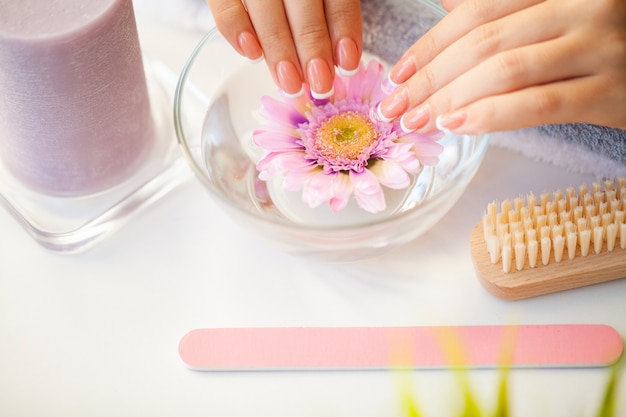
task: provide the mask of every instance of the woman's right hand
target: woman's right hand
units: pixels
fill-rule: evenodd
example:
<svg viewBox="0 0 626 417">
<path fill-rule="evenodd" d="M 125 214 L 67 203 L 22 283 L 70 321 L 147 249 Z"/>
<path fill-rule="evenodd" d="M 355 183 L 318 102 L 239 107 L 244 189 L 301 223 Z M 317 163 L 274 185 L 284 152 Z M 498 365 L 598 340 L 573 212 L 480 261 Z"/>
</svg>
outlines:
<svg viewBox="0 0 626 417">
<path fill-rule="evenodd" d="M 362 51 L 362 29 L 360 0 L 246 0 L 245 4 L 240 0 L 207 0 L 218 29 L 238 53 L 253 61 L 264 58 L 276 84 L 287 95 L 300 95 L 303 91 L 303 83 L 308 84 L 314 97 L 319 99 L 329 97 L 332 93 L 335 66 L 348 75 L 358 69 Z"/>
<path fill-rule="evenodd" d="M 401 86 L 381 103 L 379 111 L 383 118 L 392 120 L 399 119 L 405 131 L 425 132 L 440 128 L 460 134 L 478 134 L 536 126 L 546 124 L 589 123 L 626 130 L 626 2 L 622 0 L 461 0 L 443 0 L 444 7 L 451 8 L 451 12 L 414 44 L 390 72 L 390 81 Z"/>
</svg>

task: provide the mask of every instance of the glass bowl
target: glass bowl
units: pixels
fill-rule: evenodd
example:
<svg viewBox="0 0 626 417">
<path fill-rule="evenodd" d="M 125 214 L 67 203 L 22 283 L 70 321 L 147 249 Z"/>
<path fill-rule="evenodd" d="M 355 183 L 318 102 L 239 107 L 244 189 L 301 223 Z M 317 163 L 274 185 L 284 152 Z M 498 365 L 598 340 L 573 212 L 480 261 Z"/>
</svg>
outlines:
<svg viewBox="0 0 626 417">
<path fill-rule="evenodd" d="M 318 260 L 333 262 L 351 261 L 380 255 L 388 249 L 415 239 L 435 225 L 449 210 L 462 194 L 481 162 L 488 144 L 488 136 L 462 136 L 447 134 L 439 141 L 444 147 L 439 164 L 433 167 L 426 167 L 414 177 L 409 189 L 400 191 L 385 191 L 388 206 L 386 210 L 375 215 L 359 209 L 352 203 L 340 213 L 334 213 L 326 206 L 313 209 L 303 205 L 299 193 L 288 193 L 277 187 L 259 180 L 256 165 L 259 156 L 250 145 L 252 132 L 260 125 L 259 111 L 262 95 L 277 96 L 277 90 L 264 63 L 253 63 L 239 56 L 214 28 L 203 39 L 194 51 L 182 71 L 174 97 L 174 119 L 180 148 L 185 158 L 210 195 L 243 227 L 288 253 Z M 364 32 L 364 56 L 374 56 L 388 66 L 396 61 L 410 45 L 445 15 L 443 9 L 428 0 L 363 0 L 362 5 Z"/>
</svg>

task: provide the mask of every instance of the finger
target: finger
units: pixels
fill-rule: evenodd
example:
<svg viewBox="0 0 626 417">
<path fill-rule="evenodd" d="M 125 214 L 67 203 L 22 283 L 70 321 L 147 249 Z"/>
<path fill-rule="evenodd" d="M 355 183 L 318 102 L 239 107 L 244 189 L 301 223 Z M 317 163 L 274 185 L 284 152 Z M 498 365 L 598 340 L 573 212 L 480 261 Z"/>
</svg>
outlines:
<svg viewBox="0 0 626 417">
<path fill-rule="evenodd" d="M 225 38 L 235 49 L 240 54 L 253 61 L 261 60 L 263 52 L 251 22 L 242 2 L 229 0 L 206 0 L 209 6 L 217 27 L 220 32 Z"/>
<path fill-rule="evenodd" d="M 604 122 L 606 113 L 610 113 L 609 106 L 590 106 L 586 104 L 598 101 L 596 92 L 606 90 L 605 81 L 599 77 L 590 76 L 567 80 L 540 86 L 536 86 L 506 94 L 484 98 L 456 111 L 438 118 L 438 123 L 442 128 L 447 129 L 459 134 L 473 135 L 505 130 L 510 130 L 546 124 L 553 124 L 583 122 L 590 122 L 611 125 Z"/>
<path fill-rule="evenodd" d="M 465 0 L 453 10 L 414 44 L 392 68 L 389 74 L 389 79 L 398 86 L 408 80 L 418 69 L 422 68 L 453 43 L 464 36 L 475 28 L 492 21 L 532 6 L 544 0 L 518 0 L 512 1 L 490 0 Z"/>
<path fill-rule="evenodd" d="M 358 69 L 362 52 L 362 21 L 360 0 L 338 0 L 332 1 L 325 0 L 325 14 L 331 41 L 335 54 L 334 61 L 340 73 L 345 76 L 354 75 Z"/>
<path fill-rule="evenodd" d="M 405 83 L 408 88 L 409 109 L 420 104 L 433 94 L 466 72 L 486 61 L 493 56 L 506 51 L 551 40 L 561 36 L 565 31 L 562 20 L 555 19 L 553 7 L 547 7 L 547 3 L 540 4 L 478 27 L 447 48 L 429 63 L 419 70 Z M 557 53 L 561 59 L 563 54 Z M 486 80 L 481 79 L 481 84 Z M 534 61 L 537 57 L 531 57 Z"/>
<path fill-rule="evenodd" d="M 410 79 L 414 83 L 410 92 L 407 86 L 401 87 L 380 103 L 377 111 L 383 120 L 393 120 L 420 102 L 446 84 L 463 70 L 471 66 L 474 48 L 470 41 L 465 41 L 461 48 L 457 46 L 456 40 L 468 38 L 469 34 L 478 31 L 496 29 L 488 23 L 496 22 L 500 16 L 508 16 L 517 9 L 537 3 L 541 0 L 521 0 L 517 2 L 497 2 L 491 10 L 487 6 L 492 0 L 485 0 L 485 12 L 480 12 L 477 5 L 473 5 L 474 0 L 466 0 L 456 9 L 415 43 L 392 69 L 389 75 L 391 83 L 401 85 Z M 472 19 L 463 15 L 463 10 L 472 7 L 474 18 L 487 23 L 488 29 L 481 29 L 483 25 L 476 23 L 468 24 Z M 424 107 L 408 116 L 416 116 L 419 112 L 421 117 L 412 117 L 414 127 L 426 122 L 424 111 L 429 109 Z M 465 60 L 465 64 L 457 67 L 456 62 L 460 59 Z M 494 30 L 491 42 L 498 39 L 497 34 Z M 429 65 L 433 60 L 437 60 L 435 65 Z M 481 36 L 480 32 L 472 36 Z M 488 38 L 487 33 L 482 34 Z M 474 62 L 479 58 L 474 57 Z"/>
<path fill-rule="evenodd" d="M 285 2 L 285 10 L 295 45 L 300 65 L 304 70 L 304 76 L 309 85 L 314 98 L 322 99 L 330 97 L 333 93 L 334 63 L 331 41 L 327 26 L 323 0 L 306 2 L 306 7 L 300 2 Z"/>
<path fill-rule="evenodd" d="M 486 97 L 499 95 L 536 86 L 589 75 L 592 71 L 589 66 L 594 64 L 589 62 L 576 37 L 563 37 L 537 45 L 531 45 L 515 49 L 498 54 L 473 68 L 438 91 L 426 101 L 433 115 L 443 114 L 470 104 Z M 433 118 L 422 128 L 427 130 L 435 127 Z M 415 126 L 407 125 L 409 129 Z"/>
<path fill-rule="evenodd" d="M 303 75 L 291 30 L 282 0 L 246 0 L 246 6 L 253 26 L 262 47 L 267 65 L 276 83 L 282 91 L 288 95 L 300 95 L 303 91 Z"/>
</svg>

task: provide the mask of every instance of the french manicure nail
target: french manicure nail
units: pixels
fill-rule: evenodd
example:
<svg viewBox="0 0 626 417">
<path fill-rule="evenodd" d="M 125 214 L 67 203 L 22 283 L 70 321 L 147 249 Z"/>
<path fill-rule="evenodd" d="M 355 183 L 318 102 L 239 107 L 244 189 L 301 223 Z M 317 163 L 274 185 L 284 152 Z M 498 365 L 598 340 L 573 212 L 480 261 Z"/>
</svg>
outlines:
<svg viewBox="0 0 626 417">
<path fill-rule="evenodd" d="M 390 79 L 388 75 L 383 81 L 381 84 L 381 90 L 387 95 L 389 95 L 393 93 L 400 85 L 399 85 L 395 83 Z"/>
<path fill-rule="evenodd" d="M 314 98 L 319 100 L 328 98 L 334 94 L 333 85 L 333 77 L 328 63 L 323 58 L 313 58 L 307 65 L 307 71 L 308 79 L 311 89 L 311 93 Z"/>
<path fill-rule="evenodd" d="M 261 47 L 255 35 L 250 32 L 242 32 L 238 37 L 238 42 L 239 46 L 243 52 L 246 57 L 253 62 L 257 62 L 263 60 L 263 52 Z"/>
<path fill-rule="evenodd" d="M 389 74 L 389 79 L 393 84 L 399 85 L 403 83 L 409 79 L 417 70 L 417 68 L 413 58 L 410 54 L 402 58 L 396 63 L 392 69 Z"/>
<path fill-rule="evenodd" d="M 379 104 L 376 109 L 377 115 L 380 120 L 386 123 L 392 122 L 393 118 L 389 118 L 383 115 L 381 111 L 381 107 L 380 104 Z"/>
<path fill-rule="evenodd" d="M 400 120 L 400 124 L 402 129 L 405 133 L 409 133 L 414 131 L 426 125 L 430 118 L 430 109 L 428 105 L 425 105 L 420 108 L 414 109 L 406 113 L 402 116 Z"/>
<path fill-rule="evenodd" d="M 292 99 L 293 98 L 297 98 L 303 95 L 305 92 L 304 84 L 302 84 L 300 90 L 294 93 L 288 93 L 283 90 L 280 91 L 280 92 L 283 97 Z"/>
<path fill-rule="evenodd" d="M 300 76 L 294 64 L 288 61 L 280 61 L 276 67 L 276 72 L 279 86 L 287 96 L 296 97 L 303 93 L 303 84 Z"/>
<path fill-rule="evenodd" d="M 343 76 L 354 76 L 358 71 L 360 61 L 358 48 L 356 42 L 349 38 L 342 38 L 337 45 L 337 60 L 339 73 Z"/>
<path fill-rule="evenodd" d="M 401 88 L 386 98 L 379 104 L 378 109 L 378 113 L 382 120 L 387 122 L 393 120 L 407 109 L 409 101 L 408 98 L 408 92 L 406 88 Z"/>
<path fill-rule="evenodd" d="M 459 110 L 454 112 L 442 115 L 439 115 L 436 119 L 436 125 L 437 129 L 448 132 L 457 129 L 462 126 L 465 122 L 467 118 L 467 113 L 463 110 Z"/>
</svg>

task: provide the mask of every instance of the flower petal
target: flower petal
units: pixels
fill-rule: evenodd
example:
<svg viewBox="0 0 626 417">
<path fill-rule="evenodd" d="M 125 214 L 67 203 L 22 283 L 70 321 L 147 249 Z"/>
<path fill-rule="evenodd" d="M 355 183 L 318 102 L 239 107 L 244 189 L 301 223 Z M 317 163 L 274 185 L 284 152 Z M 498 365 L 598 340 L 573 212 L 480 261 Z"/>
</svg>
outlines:
<svg viewBox="0 0 626 417">
<path fill-rule="evenodd" d="M 394 143 L 387 151 L 387 153 L 384 157 L 385 160 L 394 162 L 400 166 L 406 171 L 412 173 L 418 172 L 421 168 L 421 164 L 414 151 L 412 143 Z"/>
<path fill-rule="evenodd" d="M 359 64 L 359 67 L 357 73 L 351 77 L 347 77 L 342 79 L 344 83 L 345 87 L 345 98 L 350 101 L 351 100 L 360 100 L 361 85 L 364 75 L 365 68 L 362 60 Z"/>
<path fill-rule="evenodd" d="M 307 181 L 320 170 L 319 168 L 314 165 L 308 169 L 304 169 L 295 171 L 288 172 L 290 173 L 284 177 L 282 185 L 285 191 L 296 191 L 302 188 Z"/>
<path fill-rule="evenodd" d="M 301 138 L 283 133 L 273 132 L 262 130 L 258 130 L 253 133 L 252 138 L 255 145 L 261 147 L 270 152 L 278 152 L 289 151 L 303 148 L 301 144 Z"/>
<path fill-rule="evenodd" d="M 256 167 L 259 172 L 259 177 L 264 180 L 268 180 L 280 175 L 290 172 L 298 172 L 308 170 L 312 163 L 306 159 L 303 152 L 271 152 L 257 162 Z"/>
<path fill-rule="evenodd" d="M 314 162 L 307 159 L 304 152 L 286 152 L 281 160 L 281 164 L 285 171 L 292 172 L 306 171 L 315 166 Z"/>
<path fill-rule="evenodd" d="M 332 189 L 332 195 L 329 201 L 330 208 L 335 212 L 338 212 L 344 209 L 347 205 L 352 194 L 353 188 L 349 175 L 339 172 L 341 173 L 336 173 L 331 185 Z"/>
<path fill-rule="evenodd" d="M 280 168 L 279 159 L 284 155 L 281 153 L 269 153 L 262 158 L 257 162 L 256 167 L 259 172 L 259 178 L 266 181 L 273 178 L 280 173 Z"/>
<path fill-rule="evenodd" d="M 306 117 L 302 114 L 293 106 L 288 103 L 277 100 L 269 96 L 263 96 L 261 99 L 262 106 L 261 114 L 273 123 L 277 122 L 288 125 L 296 128 L 298 125 L 307 121 Z"/>
<path fill-rule="evenodd" d="M 347 96 L 347 84 L 352 77 L 343 77 L 337 73 L 333 83 L 334 93 L 334 102 L 344 100 Z"/>
<path fill-rule="evenodd" d="M 425 165 L 436 165 L 439 161 L 438 157 L 444 149 L 442 145 L 426 135 L 414 134 L 407 134 L 399 139 L 403 142 L 412 143 L 416 157 Z"/>
<path fill-rule="evenodd" d="M 362 101 L 371 101 L 376 104 L 385 96 L 382 92 L 381 85 L 384 78 L 384 68 L 377 60 L 371 60 L 368 65 L 364 73 L 360 88 L 360 97 Z"/>
<path fill-rule="evenodd" d="M 378 179 L 381 184 L 393 189 L 400 189 L 408 187 L 410 183 L 410 178 L 406 171 L 400 166 L 394 162 L 383 160 L 378 160 L 369 169 Z"/>
<path fill-rule="evenodd" d="M 304 186 L 302 197 L 303 203 L 312 208 L 317 207 L 331 199 L 331 186 L 334 176 L 332 175 L 327 175 L 322 172 L 318 173 L 318 174 L 311 176 L 308 182 Z"/>
<path fill-rule="evenodd" d="M 373 173 L 366 169 L 359 173 L 350 170 L 350 179 L 354 187 L 354 195 L 359 206 L 365 210 L 374 213 L 379 212 L 385 209 L 386 205 L 383 191 L 377 178 Z"/>
</svg>

